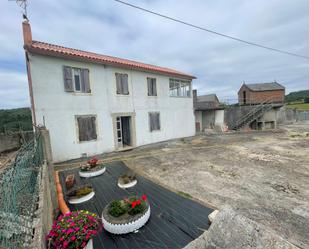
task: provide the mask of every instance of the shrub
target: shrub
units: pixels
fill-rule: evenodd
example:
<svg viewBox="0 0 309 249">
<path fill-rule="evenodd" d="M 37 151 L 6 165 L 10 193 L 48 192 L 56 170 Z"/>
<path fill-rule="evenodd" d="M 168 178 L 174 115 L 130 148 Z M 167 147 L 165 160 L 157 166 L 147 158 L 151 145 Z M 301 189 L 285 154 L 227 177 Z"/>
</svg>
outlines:
<svg viewBox="0 0 309 249">
<path fill-rule="evenodd" d="M 101 223 L 97 215 L 84 210 L 74 211 L 59 217 L 53 224 L 51 229 L 46 238 L 48 242 L 49 248 L 58 249 L 66 248 L 67 249 L 81 249 L 85 247 L 87 243 L 93 236 L 97 234 L 101 227 Z"/>
<path fill-rule="evenodd" d="M 309 97 L 305 97 L 304 99 L 304 103 L 309 103 Z"/>
<path fill-rule="evenodd" d="M 80 187 L 76 189 L 74 189 L 68 192 L 67 195 L 67 196 L 71 197 L 75 197 L 79 198 L 84 196 L 92 192 L 93 190 L 93 188 L 92 187 L 87 185 L 87 186 Z"/>
<path fill-rule="evenodd" d="M 114 200 L 110 205 L 109 209 L 108 211 L 110 215 L 114 217 L 118 217 L 122 215 L 127 212 L 127 208 L 126 207 L 123 203 L 122 201 L 118 200 Z"/>
</svg>

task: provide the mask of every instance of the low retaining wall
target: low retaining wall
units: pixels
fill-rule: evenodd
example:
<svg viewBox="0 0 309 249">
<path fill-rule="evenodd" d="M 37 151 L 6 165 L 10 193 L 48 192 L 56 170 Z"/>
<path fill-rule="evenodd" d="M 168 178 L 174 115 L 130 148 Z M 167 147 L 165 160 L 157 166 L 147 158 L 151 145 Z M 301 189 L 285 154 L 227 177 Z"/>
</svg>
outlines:
<svg viewBox="0 0 309 249">
<path fill-rule="evenodd" d="M 40 188 L 39 192 L 38 209 L 36 212 L 37 217 L 34 222 L 35 223 L 34 228 L 34 235 L 32 244 L 30 248 L 45 249 L 46 247 L 46 242 L 45 237 L 47 233 L 48 233 L 52 226 L 53 218 L 53 209 L 54 209 L 51 197 L 50 183 L 49 180 L 46 162 L 42 166 L 41 180 L 39 188 Z"/>
<path fill-rule="evenodd" d="M 277 116 L 277 122 L 280 124 L 284 124 L 293 123 L 298 121 L 302 121 L 309 120 L 309 111 L 303 111 L 289 108 L 283 107 L 278 111 Z"/>
</svg>

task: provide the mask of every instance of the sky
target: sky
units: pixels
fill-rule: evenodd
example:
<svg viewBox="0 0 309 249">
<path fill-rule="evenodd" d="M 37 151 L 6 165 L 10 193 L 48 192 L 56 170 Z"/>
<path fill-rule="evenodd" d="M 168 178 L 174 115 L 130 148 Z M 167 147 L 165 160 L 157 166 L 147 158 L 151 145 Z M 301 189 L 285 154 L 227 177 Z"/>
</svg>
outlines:
<svg viewBox="0 0 309 249">
<path fill-rule="evenodd" d="M 129 7 L 111 0 L 100 1 L 88 0 L 61 1 L 57 0 L 28 0 L 28 16 L 31 25 L 33 39 L 60 45 L 172 68 L 195 75 L 197 79 L 193 81 L 193 88 L 198 89 L 198 95 L 216 93 L 221 101 L 231 101 L 237 98 L 237 92 L 243 82 L 252 83 L 271 82 L 275 80 L 286 87 L 286 92 L 309 89 L 309 60 L 277 53 L 244 44 L 185 26 Z M 253 42 L 303 55 L 309 56 L 309 0 L 228 0 L 196 0 L 192 1 L 182 0 L 126 0 L 130 3 L 219 32 Z M 22 16 L 20 7 L 13 1 L 2 0 L 0 4 L 1 11 L 0 20 L 0 109 L 23 107 L 30 106 L 22 34 Z"/>
</svg>

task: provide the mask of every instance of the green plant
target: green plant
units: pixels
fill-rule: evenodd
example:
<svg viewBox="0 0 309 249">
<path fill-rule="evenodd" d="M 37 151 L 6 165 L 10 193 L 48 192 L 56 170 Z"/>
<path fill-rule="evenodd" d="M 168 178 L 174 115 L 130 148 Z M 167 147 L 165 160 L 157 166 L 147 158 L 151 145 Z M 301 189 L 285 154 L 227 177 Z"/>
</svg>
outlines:
<svg viewBox="0 0 309 249">
<path fill-rule="evenodd" d="M 145 211 L 147 207 L 147 197 L 148 196 L 144 195 L 140 198 L 139 198 L 135 196 L 123 199 L 124 200 L 114 200 L 110 205 L 108 211 L 109 214 L 114 217 L 118 217 L 124 214 L 133 215 L 131 216 L 141 213 Z"/>
<path fill-rule="evenodd" d="M 123 201 L 118 200 L 114 200 L 110 205 L 108 212 L 111 216 L 116 217 L 118 217 L 122 215 L 127 212 L 127 207 L 123 202 Z"/>
<path fill-rule="evenodd" d="M 305 97 L 304 99 L 304 103 L 309 103 L 309 97 Z"/>
<path fill-rule="evenodd" d="M 136 180 L 136 176 L 134 175 L 126 174 L 124 174 L 120 176 L 119 179 L 123 184 L 127 184 L 135 180 Z"/>
<path fill-rule="evenodd" d="M 92 192 L 93 190 L 94 189 L 90 186 L 82 186 L 84 187 L 80 187 L 76 189 L 74 189 L 72 190 L 67 193 L 67 196 L 71 197 L 75 197 L 79 198 L 84 196 Z"/>
</svg>

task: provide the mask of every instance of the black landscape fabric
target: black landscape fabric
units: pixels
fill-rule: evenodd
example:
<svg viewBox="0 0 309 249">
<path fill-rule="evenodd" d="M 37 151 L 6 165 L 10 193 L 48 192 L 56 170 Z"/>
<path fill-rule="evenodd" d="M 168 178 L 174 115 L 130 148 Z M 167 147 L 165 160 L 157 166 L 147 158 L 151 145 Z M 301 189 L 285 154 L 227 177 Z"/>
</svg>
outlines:
<svg viewBox="0 0 309 249">
<path fill-rule="evenodd" d="M 182 248 L 202 234 L 209 227 L 208 220 L 208 216 L 213 210 L 202 205 L 192 200 L 185 198 L 158 185 L 141 176 L 137 175 L 137 185 L 131 188 L 124 190 L 117 186 L 118 177 L 125 173 L 129 170 L 122 161 L 107 163 L 105 173 L 99 176 L 90 178 L 80 178 L 78 174 L 79 169 L 64 171 L 60 173 L 60 177 L 65 195 L 66 190 L 64 182 L 67 174 L 75 174 L 76 184 L 84 184 L 88 183 L 92 184 L 96 195 L 90 200 L 84 203 L 75 205 L 69 205 L 70 211 L 83 209 L 97 214 L 101 217 L 104 207 L 111 201 L 115 199 L 121 199 L 128 196 L 146 194 L 148 198 L 151 208 L 151 215 L 149 221 L 136 233 L 132 233 L 124 235 L 113 235 L 103 230 L 99 235 L 94 238 L 94 248 L 99 249 L 103 248 L 108 249 L 128 249 L 132 248 L 136 249 L 161 248 L 175 249 Z"/>
</svg>

